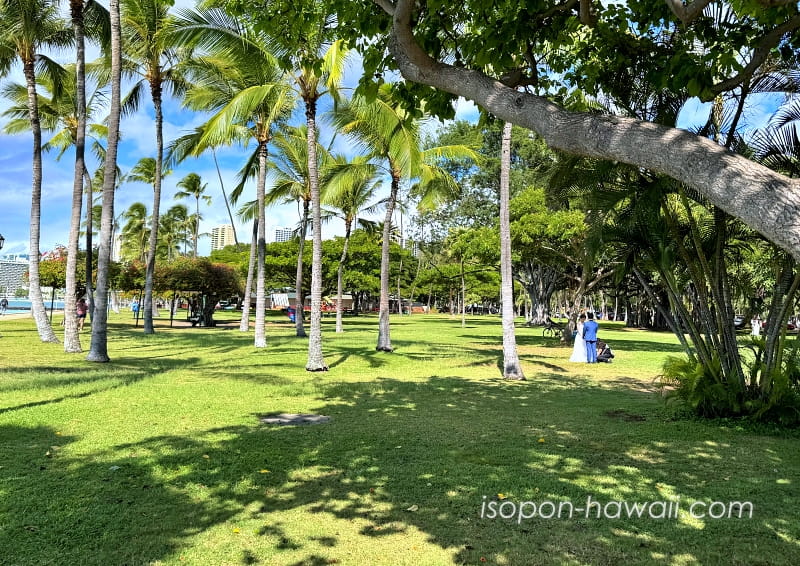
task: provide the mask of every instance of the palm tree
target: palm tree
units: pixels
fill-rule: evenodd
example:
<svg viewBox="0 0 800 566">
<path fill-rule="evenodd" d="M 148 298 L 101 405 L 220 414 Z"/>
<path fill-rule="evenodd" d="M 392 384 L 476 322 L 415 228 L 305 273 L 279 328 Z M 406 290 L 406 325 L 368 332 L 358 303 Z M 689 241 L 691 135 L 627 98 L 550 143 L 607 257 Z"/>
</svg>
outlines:
<svg viewBox="0 0 800 566">
<path fill-rule="evenodd" d="M 193 240 L 193 256 L 197 258 L 197 253 L 199 230 L 199 220 L 202 218 L 199 211 L 199 203 L 201 199 L 209 206 L 211 202 L 211 197 L 203 194 L 208 184 L 202 183 L 201 177 L 196 173 L 189 173 L 176 184 L 181 190 L 176 192 L 174 198 L 177 199 L 193 197 L 196 202 L 196 208 L 194 216 L 194 230 L 192 236 Z"/>
<path fill-rule="evenodd" d="M 232 200 L 240 195 L 247 179 L 256 175 L 256 202 L 258 222 L 257 246 L 258 262 L 256 289 L 256 312 L 255 347 L 262 348 L 266 346 L 265 329 L 265 247 L 266 243 L 265 190 L 267 174 L 268 145 L 272 140 L 275 129 L 289 117 L 294 106 L 294 98 L 274 57 L 265 47 L 268 38 L 243 26 L 240 22 L 218 9 L 198 11 L 181 11 L 176 19 L 179 39 L 187 45 L 206 50 L 207 54 L 199 55 L 185 65 L 185 71 L 191 79 L 192 86 L 186 93 L 184 104 L 191 109 L 212 112 L 212 117 L 198 130 L 202 132 L 195 141 L 194 151 L 198 153 L 214 147 L 236 143 L 243 145 L 255 140 L 257 149 L 249 158 L 240 176 L 242 181 L 232 194 Z"/>
<path fill-rule="evenodd" d="M 517 380 L 525 380 L 518 356 L 515 335 L 513 293 L 510 222 L 509 215 L 510 189 L 511 140 L 512 126 L 511 122 L 506 122 L 503 128 L 501 150 L 500 199 L 500 231 L 501 265 L 501 297 L 503 340 L 503 378 Z"/>
<path fill-rule="evenodd" d="M 171 262 L 178 253 L 179 255 L 180 245 L 185 243 L 187 239 L 187 227 L 191 226 L 192 215 L 189 215 L 187 207 L 181 203 L 173 206 L 164 214 L 160 218 L 161 226 L 159 229 L 159 256 Z"/>
<path fill-rule="evenodd" d="M 109 0 L 111 51 L 111 71 L 110 75 L 111 95 L 108 123 L 108 139 L 103 169 L 104 173 L 101 226 L 97 268 L 97 282 L 95 307 L 95 313 L 92 323 L 92 336 L 87 360 L 97 362 L 110 362 L 107 350 L 107 317 L 109 274 L 113 229 L 114 211 L 114 195 L 117 178 L 117 157 L 121 108 L 120 92 L 121 88 L 122 51 L 119 0 Z"/>
<path fill-rule="evenodd" d="M 274 144 L 277 150 L 277 157 L 274 164 L 275 182 L 266 195 L 266 204 L 270 205 L 280 201 L 286 202 L 297 201 L 301 209 L 298 235 L 299 243 L 296 276 L 296 292 L 295 307 L 297 313 L 303 313 L 304 303 L 302 281 L 303 277 L 303 254 L 310 218 L 311 205 L 313 200 L 311 174 L 309 167 L 307 136 L 307 129 L 303 126 L 286 129 L 275 137 Z M 318 169 L 322 162 L 328 155 L 326 151 L 314 144 L 316 157 L 315 166 Z M 303 316 L 297 315 L 295 321 L 297 337 L 306 337 L 303 325 Z M 319 223 L 313 224 L 315 234 L 319 233 Z"/>
<path fill-rule="evenodd" d="M 87 207 L 90 207 L 91 183 L 85 163 L 83 150 L 87 118 L 99 110 L 103 101 L 97 88 L 87 102 L 85 95 L 83 112 L 78 111 L 80 94 L 76 80 L 75 65 L 65 65 L 65 74 L 59 87 L 53 84 L 52 77 L 46 74 L 37 76 L 36 80 L 41 89 L 37 89 L 41 131 L 55 132 L 41 148 L 46 151 L 57 150 L 57 161 L 72 147 L 76 147 L 76 154 L 80 154 L 76 166 L 82 169 L 81 181 L 85 181 L 87 186 Z M 76 297 L 76 271 L 80 228 L 82 184 L 77 194 L 73 191 L 72 220 L 78 219 L 74 234 L 71 226 L 67 250 L 65 312 L 74 312 Z M 30 128 L 28 116 L 28 94 L 26 84 L 11 83 L 5 86 L 2 93 L 12 104 L 1 115 L 11 118 L 4 128 L 4 132 L 12 134 L 23 132 Z M 72 317 L 65 317 L 64 349 L 68 354 L 81 352 L 77 321 Z M 93 123 L 88 126 L 96 152 L 101 148 L 100 141 L 107 133 L 107 129 L 103 124 Z M 91 265 L 87 269 L 87 292 L 90 296 L 91 307 Z M 61 94 L 57 97 L 45 95 L 59 89 Z M 91 249 L 90 240 L 91 236 L 87 234 L 87 250 Z M 87 253 L 87 262 L 91 263 L 91 256 Z"/>
<path fill-rule="evenodd" d="M 389 252 L 393 213 L 403 181 L 417 180 L 414 190 L 420 198 L 420 206 L 431 206 L 442 199 L 455 196 L 458 192 L 458 187 L 453 178 L 437 165 L 439 159 L 448 157 L 477 159 L 475 153 L 463 146 L 443 146 L 422 150 L 420 144 L 420 120 L 393 98 L 390 85 L 386 84 L 381 86 L 374 100 L 361 96 L 355 96 L 332 116 L 334 123 L 345 133 L 351 135 L 370 157 L 386 162 L 385 172 L 391 177 L 390 193 L 387 201 L 383 231 L 381 266 L 381 284 L 379 318 L 379 332 L 376 350 L 392 352 L 389 321 Z"/>
<path fill-rule="evenodd" d="M 370 214 L 375 213 L 383 203 L 370 204 L 382 182 L 377 178 L 378 168 L 365 157 L 357 156 L 349 163 L 344 156 L 335 156 L 326 173 L 325 185 L 329 200 L 329 205 L 333 210 L 333 214 L 343 219 L 345 226 L 345 232 L 343 248 L 337 271 L 336 333 L 343 333 L 342 314 L 343 272 L 347 260 L 350 238 L 354 224 L 361 220 L 365 227 L 374 227 L 374 223 L 358 218 L 363 213 Z"/>
<path fill-rule="evenodd" d="M 40 230 L 42 175 L 42 140 L 37 91 L 37 69 L 51 77 L 54 97 L 60 96 L 60 85 L 65 73 L 63 68 L 39 51 L 44 47 L 62 48 L 71 45 L 74 40 L 73 34 L 59 14 L 57 3 L 49 0 L 5 0 L 0 7 L 0 75 L 5 75 L 17 59 L 21 62 L 26 82 L 28 101 L 28 115 L 33 137 L 33 150 L 31 208 L 29 282 L 32 314 L 35 320 L 40 338 L 43 342 L 59 342 L 47 318 L 41 291 L 39 271 L 40 251 Z"/>
<path fill-rule="evenodd" d="M 174 95 L 184 91 L 184 82 L 176 67 L 178 59 L 177 44 L 168 10 L 174 3 L 170 0 L 123 0 L 123 29 L 125 53 L 125 68 L 127 76 L 139 78 L 124 101 L 123 112 L 128 113 L 137 110 L 144 95 L 145 87 L 149 87 L 155 115 L 156 152 L 153 182 L 154 188 L 151 229 L 145 279 L 144 310 L 144 334 L 154 333 L 152 315 L 153 283 L 158 235 L 162 177 L 164 164 L 163 119 L 162 105 L 164 89 L 170 89 Z"/>
<path fill-rule="evenodd" d="M 310 27 L 309 33 L 303 36 L 306 40 L 295 52 L 299 54 L 297 67 L 298 71 L 295 78 L 300 95 L 305 105 L 307 136 L 307 165 L 312 208 L 312 220 L 314 228 L 312 242 L 311 318 L 308 357 L 306 367 L 306 371 L 326 371 L 328 368 L 324 361 L 322 350 L 321 321 L 322 271 L 321 198 L 317 157 L 317 138 L 316 117 L 318 101 L 327 91 L 337 98 L 337 88 L 342 79 L 346 55 L 343 41 L 339 40 L 332 42 L 320 57 L 325 42 L 329 17 L 325 13 Z"/>
<path fill-rule="evenodd" d="M 75 81 L 75 129 L 74 133 L 75 161 L 73 180 L 73 190 L 66 270 L 65 312 L 74 312 L 75 306 L 77 279 L 76 275 L 82 200 L 84 183 L 89 182 L 87 169 L 85 163 L 85 145 L 88 113 L 86 91 L 86 77 L 85 46 L 87 18 L 89 24 L 90 36 L 99 36 L 100 41 L 106 48 L 108 41 L 108 14 L 104 7 L 92 0 L 84 4 L 84 0 L 70 0 L 70 12 L 76 48 Z M 77 321 L 70 317 L 65 317 L 64 347 L 66 352 L 82 352 Z M 90 313 L 94 303 L 91 288 L 92 257 L 91 236 L 87 230 L 86 280 L 89 299 Z M 92 192 L 90 187 L 87 191 L 87 219 L 91 218 L 91 204 Z"/>
<path fill-rule="evenodd" d="M 134 202 L 123 215 L 123 218 L 126 222 L 122 229 L 121 234 L 122 243 L 121 250 L 121 254 L 124 259 L 140 261 L 144 263 L 147 257 L 150 228 L 148 221 L 148 215 L 146 207 L 143 203 Z"/>
</svg>

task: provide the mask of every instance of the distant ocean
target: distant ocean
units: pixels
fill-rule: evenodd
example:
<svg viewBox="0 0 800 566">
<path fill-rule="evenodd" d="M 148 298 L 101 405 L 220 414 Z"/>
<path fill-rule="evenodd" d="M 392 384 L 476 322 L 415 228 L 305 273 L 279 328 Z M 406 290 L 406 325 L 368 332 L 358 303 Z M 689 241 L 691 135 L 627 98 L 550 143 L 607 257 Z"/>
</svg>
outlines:
<svg viewBox="0 0 800 566">
<path fill-rule="evenodd" d="M 8 299 L 9 303 L 8 310 L 31 310 L 31 300 L 12 299 Z M 64 306 L 64 301 L 58 300 L 53 302 L 53 308 L 57 310 L 63 310 Z M 49 300 L 45 300 L 44 303 L 46 309 L 49 309 L 51 304 Z"/>
</svg>

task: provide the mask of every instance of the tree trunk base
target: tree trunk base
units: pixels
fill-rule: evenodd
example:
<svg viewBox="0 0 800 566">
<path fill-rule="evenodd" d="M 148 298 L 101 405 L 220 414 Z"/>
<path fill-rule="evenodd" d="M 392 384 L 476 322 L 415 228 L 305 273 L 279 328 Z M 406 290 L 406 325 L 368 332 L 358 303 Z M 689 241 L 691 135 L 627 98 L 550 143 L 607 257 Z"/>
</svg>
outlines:
<svg viewBox="0 0 800 566">
<path fill-rule="evenodd" d="M 393 348 L 392 347 L 378 346 L 376 347 L 376 351 L 390 352 L 389 353 L 393 352 Z"/>
<path fill-rule="evenodd" d="M 309 372 L 325 372 L 329 370 L 328 366 L 322 365 L 324 366 L 315 367 L 311 367 L 307 366 L 305 369 Z"/>
<path fill-rule="evenodd" d="M 307 333 L 304 331 L 300 331 L 296 333 L 296 337 L 301 338 L 305 338 L 307 337 Z"/>
<path fill-rule="evenodd" d="M 101 363 L 107 363 L 111 361 L 109 357 L 104 355 L 97 355 L 90 352 L 86 358 L 87 361 Z"/>
<path fill-rule="evenodd" d="M 511 373 L 512 374 L 507 374 L 502 377 L 506 380 L 519 381 L 524 381 L 526 380 L 525 376 L 521 374 Z"/>
</svg>

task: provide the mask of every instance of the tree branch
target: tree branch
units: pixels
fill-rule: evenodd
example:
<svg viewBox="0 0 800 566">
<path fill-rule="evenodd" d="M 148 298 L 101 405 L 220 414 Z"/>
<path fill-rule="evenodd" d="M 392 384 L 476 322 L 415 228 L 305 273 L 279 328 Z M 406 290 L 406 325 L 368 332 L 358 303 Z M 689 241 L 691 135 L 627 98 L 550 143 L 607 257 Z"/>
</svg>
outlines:
<svg viewBox="0 0 800 566">
<path fill-rule="evenodd" d="M 702 14 L 703 10 L 714 0 L 695 0 L 686 6 L 682 0 L 664 0 L 665 2 L 675 15 L 686 25 Z"/>
<path fill-rule="evenodd" d="M 627 117 L 569 112 L 543 98 L 507 87 L 479 71 L 454 67 L 435 60 L 422 50 L 413 35 L 411 27 L 413 0 L 396 0 L 388 46 L 404 78 L 472 100 L 497 117 L 537 132 L 549 146 L 574 154 L 623 162 L 664 174 L 697 190 L 720 208 L 737 217 L 800 260 L 800 181 L 791 179 L 725 149 L 712 141 L 679 129 Z"/>
<path fill-rule="evenodd" d="M 375 4 L 382 8 L 388 15 L 393 15 L 395 10 L 395 6 L 393 0 L 373 0 Z"/>
<path fill-rule="evenodd" d="M 716 94 L 733 89 L 751 77 L 760 66 L 765 62 L 773 48 L 777 46 L 785 35 L 800 28 L 800 15 L 796 15 L 783 24 L 777 27 L 763 37 L 760 44 L 755 47 L 750 61 L 738 75 L 717 84 L 712 87 L 712 92 Z"/>
</svg>

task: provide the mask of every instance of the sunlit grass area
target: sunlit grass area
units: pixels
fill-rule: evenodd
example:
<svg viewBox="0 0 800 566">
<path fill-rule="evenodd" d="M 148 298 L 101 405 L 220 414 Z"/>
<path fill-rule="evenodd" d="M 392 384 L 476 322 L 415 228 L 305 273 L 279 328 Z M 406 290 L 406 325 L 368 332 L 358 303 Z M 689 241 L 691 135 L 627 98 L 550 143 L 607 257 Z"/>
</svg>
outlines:
<svg viewBox="0 0 800 566">
<path fill-rule="evenodd" d="M 0 563 L 12 565 L 118 564 L 411 565 L 468 564 L 794 564 L 799 553 L 800 437 L 794 432 L 727 421 L 705 422 L 682 415 L 663 403 L 652 384 L 665 356 L 681 353 L 674 337 L 601 322 L 601 334 L 618 355 L 612 364 L 585 365 L 567 362 L 570 350 L 542 337 L 540 328 L 517 328 L 526 382 L 508 383 L 500 379 L 500 319 L 474 316 L 463 329 L 458 319 L 433 314 L 392 319 L 393 354 L 375 352 L 377 318 L 346 318 L 345 334 L 335 335 L 332 320 L 324 320 L 327 373 L 305 373 L 307 340 L 298 338 L 286 317 L 269 318 L 266 350 L 252 348 L 253 335 L 240 333 L 231 313 L 218 329 L 174 327 L 159 319 L 156 335 L 144 336 L 127 315 L 112 315 L 109 346 L 111 364 L 89 364 L 82 355 L 65 355 L 60 345 L 40 344 L 31 319 L 0 321 Z M 490 505 L 506 514 L 525 501 L 586 507 L 586 502 L 673 503 L 677 516 L 613 518 L 615 507 L 558 518 L 488 518 Z M 262 424 L 259 418 L 268 413 L 312 413 L 332 417 L 327 424 L 284 426 Z M 689 509 L 716 513 L 730 501 L 753 502 L 752 518 L 691 517 Z"/>
</svg>

